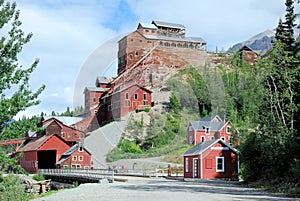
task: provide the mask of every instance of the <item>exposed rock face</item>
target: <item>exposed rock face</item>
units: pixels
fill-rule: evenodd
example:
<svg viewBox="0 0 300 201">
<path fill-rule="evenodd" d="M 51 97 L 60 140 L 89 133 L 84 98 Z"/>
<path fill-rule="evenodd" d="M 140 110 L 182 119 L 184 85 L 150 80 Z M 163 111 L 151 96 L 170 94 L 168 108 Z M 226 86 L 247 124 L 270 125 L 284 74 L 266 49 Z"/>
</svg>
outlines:
<svg viewBox="0 0 300 201">
<path fill-rule="evenodd" d="M 263 53 L 267 51 L 272 48 L 272 41 L 275 40 L 275 31 L 269 30 L 267 30 L 254 36 L 247 40 L 240 43 L 238 43 L 232 46 L 228 51 L 228 52 L 233 53 L 237 52 L 240 49 L 245 45 L 246 45 L 252 49 L 253 50 Z"/>
</svg>

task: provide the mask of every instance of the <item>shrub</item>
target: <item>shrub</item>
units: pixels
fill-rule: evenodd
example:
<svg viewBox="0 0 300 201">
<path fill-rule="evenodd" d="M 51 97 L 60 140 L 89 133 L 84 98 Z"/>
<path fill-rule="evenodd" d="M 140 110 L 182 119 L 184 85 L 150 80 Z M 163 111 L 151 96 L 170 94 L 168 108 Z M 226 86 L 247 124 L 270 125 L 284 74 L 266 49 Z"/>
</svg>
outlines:
<svg viewBox="0 0 300 201">
<path fill-rule="evenodd" d="M 145 108 L 144 109 L 145 112 L 149 112 L 150 110 L 151 109 L 147 107 Z"/>
<path fill-rule="evenodd" d="M 28 201 L 32 196 L 27 194 L 26 191 L 26 187 L 22 182 L 22 181 L 19 177 L 12 174 L 9 174 L 8 176 L 4 178 L 2 183 L 0 183 L 0 200 L 3 201 Z"/>
<path fill-rule="evenodd" d="M 45 180 L 45 177 L 42 175 L 38 173 L 39 174 L 34 175 L 32 178 L 37 181 L 41 181 Z"/>
<path fill-rule="evenodd" d="M 142 151 L 140 147 L 134 142 L 126 140 L 122 140 L 119 144 L 118 147 L 120 150 L 125 152 L 132 153 L 142 153 Z"/>
</svg>

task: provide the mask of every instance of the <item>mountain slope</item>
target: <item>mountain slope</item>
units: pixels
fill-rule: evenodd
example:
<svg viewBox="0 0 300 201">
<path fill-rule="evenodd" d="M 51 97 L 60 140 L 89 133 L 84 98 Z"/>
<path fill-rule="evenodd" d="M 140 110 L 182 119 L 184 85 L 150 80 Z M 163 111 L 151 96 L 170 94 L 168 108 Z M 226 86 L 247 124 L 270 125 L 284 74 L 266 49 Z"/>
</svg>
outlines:
<svg viewBox="0 0 300 201">
<path fill-rule="evenodd" d="M 258 34 L 243 42 L 238 43 L 232 46 L 227 52 L 234 53 L 244 46 L 245 45 L 256 51 L 265 52 L 272 48 L 272 40 L 276 39 L 275 38 L 275 31 L 269 30 L 267 30 L 263 32 Z"/>
</svg>

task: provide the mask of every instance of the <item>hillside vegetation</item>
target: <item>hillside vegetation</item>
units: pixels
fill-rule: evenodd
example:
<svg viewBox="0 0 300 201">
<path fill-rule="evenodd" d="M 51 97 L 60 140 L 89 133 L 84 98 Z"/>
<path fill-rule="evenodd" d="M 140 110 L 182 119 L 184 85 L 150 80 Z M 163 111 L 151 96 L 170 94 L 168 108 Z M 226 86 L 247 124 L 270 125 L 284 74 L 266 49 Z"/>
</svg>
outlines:
<svg viewBox="0 0 300 201">
<path fill-rule="evenodd" d="M 187 67 L 168 80 L 166 84 L 168 89 L 172 91 L 166 111 L 156 112 L 154 108 L 150 111 L 151 117 L 151 122 L 146 131 L 151 133 L 150 137 L 142 140 L 136 139 L 132 141 L 121 141 L 118 147 L 109 154 L 109 159 L 114 160 L 118 158 L 143 157 L 171 154 L 182 154 L 188 147 L 185 143 L 185 133 L 187 122 L 207 115 L 218 115 L 222 118 L 226 117 L 234 127 L 234 136 L 241 144 L 237 147 L 240 152 L 241 166 L 241 176 L 247 182 L 253 182 L 257 185 L 285 192 L 292 196 L 299 196 L 300 190 L 299 186 L 300 168 L 299 156 L 300 150 L 299 141 L 300 113 L 299 106 L 300 93 L 299 89 L 300 71 L 300 38 L 294 39 L 292 30 L 296 27 L 293 1 L 287 0 L 285 20 L 280 20 L 276 32 L 273 47 L 265 56 L 257 60 L 255 64 L 245 63 L 239 55 L 234 55 L 229 62 L 225 57 L 222 64 L 216 67 Z M 136 128 L 143 127 L 142 123 Z"/>
</svg>

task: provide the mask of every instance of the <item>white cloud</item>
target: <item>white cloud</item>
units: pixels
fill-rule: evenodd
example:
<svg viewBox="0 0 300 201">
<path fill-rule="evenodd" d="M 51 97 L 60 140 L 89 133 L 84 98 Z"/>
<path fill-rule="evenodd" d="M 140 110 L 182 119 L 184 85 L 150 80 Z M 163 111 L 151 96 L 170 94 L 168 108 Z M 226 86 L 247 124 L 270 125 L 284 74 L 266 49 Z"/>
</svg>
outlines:
<svg viewBox="0 0 300 201">
<path fill-rule="evenodd" d="M 285 10 L 284 1 L 264 0 L 249 0 L 245 1 L 237 0 L 212 0 L 208 1 L 190 0 L 181 1 L 167 0 L 113 0 L 92 0 L 88 1 L 78 0 L 68 0 L 64 1 L 56 0 L 18 0 L 17 5 L 20 10 L 23 29 L 27 32 L 33 32 L 34 35 L 31 42 L 26 46 L 20 56 L 20 61 L 26 66 L 30 65 L 36 57 L 40 59 L 40 63 L 31 76 L 31 86 L 36 89 L 43 84 L 47 86 L 40 98 L 43 102 L 38 106 L 31 108 L 27 111 L 38 114 L 42 111 L 48 113 L 52 111 L 63 112 L 67 106 L 77 105 L 78 100 L 83 100 L 83 88 L 94 84 L 97 75 L 101 75 L 105 72 L 115 56 L 112 51 L 117 43 L 107 44 L 106 42 L 122 33 L 132 31 L 136 28 L 139 21 L 148 23 L 154 20 L 158 20 L 184 24 L 187 28 L 187 36 L 199 36 L 207 41 L 209 49 L 213 51 L 216 46 L 226 48 L 238 42 L 245 40 L 258 33 L 276 27 L 279 18 L 284 16 Z M 118 10 L 121 2 L 129 4 L 129 10 Z M 115 15 L 121 12 L 120 16 Z M 118 17 L 123 19 L 114 19 Z"/>
</svg>

